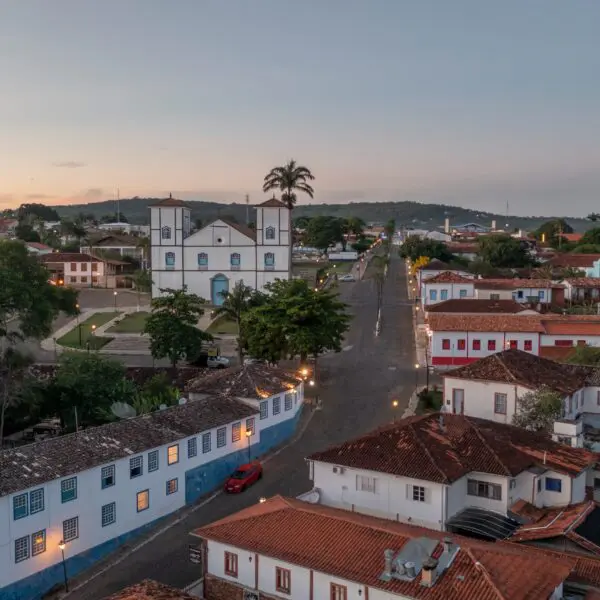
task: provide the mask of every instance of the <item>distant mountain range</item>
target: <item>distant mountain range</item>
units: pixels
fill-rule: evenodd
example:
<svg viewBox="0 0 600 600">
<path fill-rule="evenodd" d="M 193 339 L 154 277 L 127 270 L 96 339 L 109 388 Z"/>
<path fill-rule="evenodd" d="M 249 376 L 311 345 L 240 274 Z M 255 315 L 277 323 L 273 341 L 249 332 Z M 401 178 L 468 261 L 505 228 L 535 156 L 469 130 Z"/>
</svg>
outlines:
<svg viewBox="0 0 600 600">
<path fill-rule="evenodd" d="M 451 225 L 455 226 L 466 223 L 475 223 L 489 227 L 495 219 L 497 228 L 533 230 L 553 216 L 522 217 L 501 215 L 454 206 L 403 201 L 405 202 L 383 202 L 379 203 L 355 202 L 344 204 L 322 204 L 300 205 L 294 210 L 294 217 L 307 216 L 328 215 L 340 217 L 358 217 L 367 222 L 383 223 L 394 218 L 398 227 L 437 229 L 443 228 L 445 219 L 449 217 Z M 186 201 L 192 212 L 192 220 L 201 219 L 203 223 L 207 223 L 219 217 L 232 217 L 240 223 L 246 223 L 247 208 L 245 204 L 224 204 L 202 201 Z M 92 214 L 97 218 L 116 213 L 116 202 L 112 200 L 86 204 L 54 206 L 60 216 L 72 218 L 81 213 Z M 132 224 L 149 224 L 149 206 L 160 200 L 156 198 L 133 198 L 120 200 L 119 209 Z M 595 225 L 586 219 L 566 217 L 568 221 L 576 231 L 585 231 Z M 250 222 L 255 221 L 254 210 L 251 206 L 248 212 Z"/>
</svg>

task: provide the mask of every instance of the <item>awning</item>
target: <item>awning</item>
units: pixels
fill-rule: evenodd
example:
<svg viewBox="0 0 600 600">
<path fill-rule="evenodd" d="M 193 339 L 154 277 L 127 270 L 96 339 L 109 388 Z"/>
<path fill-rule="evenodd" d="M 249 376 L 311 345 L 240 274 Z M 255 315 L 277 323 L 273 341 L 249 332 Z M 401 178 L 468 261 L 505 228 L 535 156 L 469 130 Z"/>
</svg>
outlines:
<svg viewBox="0 0 600 600">
<path fill-rule="evenodd" d="M 452 517 L 447 522 L 447 529 L 453 532 L 497 541 L 506 539 L 511 536 L 520 525 L 517 521 L 511 518 L 492 511 L 480 508 L 470 507 L 463 510 Z"/>
</svg>

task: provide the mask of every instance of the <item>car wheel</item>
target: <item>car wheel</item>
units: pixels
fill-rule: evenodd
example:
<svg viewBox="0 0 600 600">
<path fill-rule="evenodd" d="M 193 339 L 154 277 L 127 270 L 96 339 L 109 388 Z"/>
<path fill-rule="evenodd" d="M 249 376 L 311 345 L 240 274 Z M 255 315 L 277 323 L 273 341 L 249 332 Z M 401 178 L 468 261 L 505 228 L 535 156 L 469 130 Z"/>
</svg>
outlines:
<svg viewBox="0 0 600 600">
<path fill-rule="evenodd" d="M 261 471 L 258 476 L 259 481 L 261 478 L 262 480 L 263 474 L 263 472 Z"/>
<path fill-rule="evenodd" d="M 243 493 L 246 489 L 246 487 L 248 486 L 244 485 L 240 488 L 240 493 Z"/>
</svg>

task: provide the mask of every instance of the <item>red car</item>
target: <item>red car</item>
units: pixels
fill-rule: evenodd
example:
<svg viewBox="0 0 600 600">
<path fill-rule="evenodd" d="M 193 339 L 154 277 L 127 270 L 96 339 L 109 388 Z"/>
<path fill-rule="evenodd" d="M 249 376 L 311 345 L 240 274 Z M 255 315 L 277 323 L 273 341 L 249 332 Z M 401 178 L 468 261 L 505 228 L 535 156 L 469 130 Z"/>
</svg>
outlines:
<svg viewBox="0 0 600 600">
<path fill-rule="evenodd" d="M 242 492 L 247 488 L 262 478 L 263 471 L 260 463 L 256 462 L 241 465 L 227 480 L 224 487 L 225 493 L 238 493 Z"/>
</svg>

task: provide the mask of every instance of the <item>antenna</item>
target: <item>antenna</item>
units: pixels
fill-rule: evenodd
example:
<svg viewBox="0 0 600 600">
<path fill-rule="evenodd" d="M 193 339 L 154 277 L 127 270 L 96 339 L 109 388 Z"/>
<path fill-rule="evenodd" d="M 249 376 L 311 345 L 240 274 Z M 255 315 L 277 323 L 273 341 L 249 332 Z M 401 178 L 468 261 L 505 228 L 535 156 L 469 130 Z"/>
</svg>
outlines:
<svg viewBox="0 0 600 600">
<path fill-rule="evenodd" d="M 117 218 L 117 222 L 119 222 L 121 221 L 120 216 L 120 191 L 118 187 L 117 190 L 117 197 L 116 201 L 117 205 L 117 209 L 116 214 Z"/>
<path fill-rule="evenodd" d="M 246 204 L 246 225 L 250 224 L 249 223 L 249 194 L 246 194 L 245 198 Z"/>
</svg>

